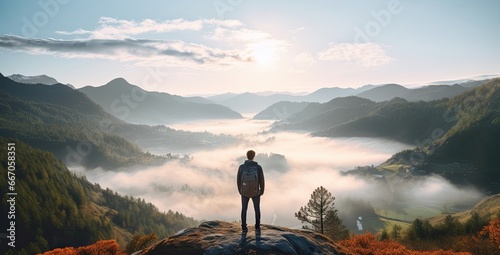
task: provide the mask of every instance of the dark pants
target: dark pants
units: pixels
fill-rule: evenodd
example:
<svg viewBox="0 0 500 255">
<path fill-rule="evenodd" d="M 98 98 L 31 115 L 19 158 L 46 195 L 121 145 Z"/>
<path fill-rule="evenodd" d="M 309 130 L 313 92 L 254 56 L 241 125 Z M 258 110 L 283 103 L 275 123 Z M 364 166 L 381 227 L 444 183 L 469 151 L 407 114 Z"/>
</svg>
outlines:
<svg viewBox="0 0 500 255">
<path fill-rule="evenodd" d="M 260 196 L 256 196 L 256 197 L 251 198 L 254 206 L 255 214 L 255 226 L 256 228 L 260 228 L 260 220 L 261 216 L 260 211 Z M 246 228 L 247 222 L 246 220 L 248 205 L 250 198 L 243 196 L 241 196 L 242 206 L 241 216 L 242 226 L 244 228 Z"/>
</svg>

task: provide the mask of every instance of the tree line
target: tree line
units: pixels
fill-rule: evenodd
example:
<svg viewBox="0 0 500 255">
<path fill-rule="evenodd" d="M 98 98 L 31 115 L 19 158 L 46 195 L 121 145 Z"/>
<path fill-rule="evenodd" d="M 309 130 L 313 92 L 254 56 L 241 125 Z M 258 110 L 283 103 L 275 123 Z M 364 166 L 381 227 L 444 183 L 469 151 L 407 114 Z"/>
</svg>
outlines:
<svg viewBox="0 0 500 255">
<path fill-rule="evenodd" d="M 69 171 L 64 164 L 51 153 L 34 148 L 18 141 L 0 137 L 0 144 L 4 145 L 11 141 L 16 143 L 16 179 L 15 188 L 17 193 L 16 214 L 16 249 L 8 250 L 8 246 L 2 245 L 0 254 L 37 254 L 55 248 L 72 246 L 76 247 L 88 245 L 104 239 L 117 239 L 122 246 L 131 240 L 134 234 L 147 234 L 156 233 L 160 239 L 173 234 L 181 229 L 199 224 L 197 221 L 178 212 L 161 212 L 152 204 L 140 199 L 127 196 L 123 197 L 109 189 L 104 190 L 97 184 L 90 183 L 83 177 L 79 177 Z M 7 146 L 0 146 L 0 168 L 5 174 L 7 167 Z M 6 193 L 2 193 L 0 203 L 2 215 L 7 215 L 9 208 Z M 1 174 L 0 179 L 0 190 L 8 190 L 7 175 Z M 7 229 L 7 221 L 0 221 L 0 229 Z"/>
<path fill-rule="evenodd" d="M 461 255 L 480 254 L 500 254 L 500 211 L 493 220 L 489 215 L 482 216 L 475 211 L 466 222 L 462 223 L 455 217 L 448 214 L 440 224 L 433 225 L 427 220 L 417 218 L 405 232 L 400 225 L 393 225 L 392 230 L 384 229 L 376 235 L 368 231 L 364 234 L 358 235 L 349 232 L 338 215 L 338 211 L 335 207 L 335 198 L 325 187 L 321 186 L 314 190 L 308 203 L 300 208 L 294 215 L 304 224 L 304 228 L 319 232 L 336 241 L 353 254 L 389 254 L 446 255 L 457 254 Z"/>
</svg>

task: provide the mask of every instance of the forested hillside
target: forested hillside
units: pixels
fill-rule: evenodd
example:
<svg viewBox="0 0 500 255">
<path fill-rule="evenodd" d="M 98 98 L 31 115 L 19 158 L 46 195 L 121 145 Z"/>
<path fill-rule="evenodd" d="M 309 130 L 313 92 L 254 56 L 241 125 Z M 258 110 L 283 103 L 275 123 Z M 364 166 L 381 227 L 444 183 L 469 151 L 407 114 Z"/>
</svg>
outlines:
<svg viewBox="0 0 500 255">
<path fill-rule="evenodd" d="M 147 203 L 142 199 L 130 197 L 123 197 L 108 189 L 104 190 L 97 184 L 91 184 L 83 177 L 77 177 L 67 169 L 61 161 L 57 160 L 53 154 L 32 147 L 13 139 L 0 137 L 0 166 L 3 173 L 7 173 L 7 143 L 15 143 L 15 185 L 15 220 L 16 236 L 15 243 L 17 254 L 34 254 L 59 247 L 87 245 L 103 239 L 117 239 L 122 245 L 131 240 L 132 234 L 146 234 L 155 233 L 160 238 L 170 235 L 181 229 L 198 224 L 198 222 L 177 212 L 160 212 L 152 203 Z M 1 201 L 2 215 L 8 215 L 10 207 L 6 193 L 2 192 Z M 2 174 L 0 178 L 0 190 L 5 191 L 10 187 L 7 174 Z M 6 220 L 2 220 L 0 228 L 6 230 L 10 222 Z M 2 244 L 2 249 L 10 247 Z M 0 254 L 5 254 L 6 250 L 1 250 Z M 3 238 L 2 243 L 8 240 Z"/>
<path fill-rule="evenodd" d="M 428 102 L 407 102 L 403 100 L 393 100 L 379 105 L 379 109 L 366 116 L 332 128 L 326 132 L 319 132 L 318 135 L 341 136 L 366 136 L 387 137 L 408 142 L 417 148 L 399 152 L 373 170 L 380 173 L 388 169 L 392 172 L 391 176 L 406 177 L 409 173 L 418 175 L 436 173 L 459 185 L 472 185 L 488 194 L 495 194 L 500 192 L 500 158 L 497 153 L 500 149 L 500 96 L 500 79 L 493 80 L 449 100 L 444 100 Z M 359 175 L 370 174 L 374 172 L 364 171 L 349 171 Z"/>
<path fill-rule="evenodd" d="M 154 127 L 142 125 L 132 125 L 124 122 L 108 114 L 98 105 L 89 99 L 85 94 L 63 85 L 48 86 L 40 84 L 24 84 L 13 81 L 0 75 L 0 95 L 2 99 L 0 106 L 0 136 L 11 137 L 25 142 L 31 145 L 52 152 L 67 165 L 82 165 L 89 168 L 101 167 L 111 169 L 128 166 L 143 165 L 158 165 L 169 159 L 143 152 L 149 148 L 162 146 L 168 149 L 181 148 L 219 143 L 224 144 L 234 142 L 234 138 L 229 136 L 179 131 L 161 126 Z M 141 144 L 143 148 L 139 147 L 135 144 Z"/>
<path fill-rule="evenodd" d="M 103 124 L 121 126 L 125 123 L 104 112 L 99 106 L 88 99 L 84 94 L 63 85 L 48 86 L 40 84 L 24 84 L 15 82 L 2 76 L 0 80 L 0 95 L 3 99 L 0 103 L 0 136 L 9 137 L 24 141 L 36 147 L 53 152 L 57 157 L 69 164 L 80 164 L 91 168 L 99 166 L 107 168 L 112 168 L 140 163 L 145 164 L 150 164 L 162 162 L 162 158 L 146 154 L 137 146 L 123 138 L 107 132 Z"/>
<path fill-rule="evenodd" d="M 493 79 L 481 86 L 473 89 L 450 99 L 445 98 L 432 101 L 410 101 L 397 97 L 387 101 L 375 102 L 362 98 L 353 96 L 341 98 L 336 98 L 326 103 L 311 103 L 301 111 L 279 122 L 272 129 L 276 131 L 283 130 L 299 130 L 312 131 L 315 136 L 336 137 L 382 137 L 410 144 L 420 146 L 423 141 L 434 136 L 439 132 L 440 137 L 450 129 L 449 136 L 476 124 L 483 126 L 488 121 L 492 124 L 499 122 L 493 114 L 498 113 L 498 103 L 494 102 L 497 95 L 499 79 Z M 425 88 L 414 90 L 425 94 L 429 92 Z M 487 115 L 494 119 L 489 120 L 485 119 Z"/>
<path fill-rule="evenodd" d="M 454 98 L 447 103 L 447 110 L 450 114 L 446 116 L 456 124 L 444 134 L 442 138 L 436 140 L 434 144 L 430 145 L 427 151 L 429 155 L 424 162 L 428 165 L 431 172 L 439 173 L 458 183 L 465 184 L 475 184 L 494 193 L 500 192 L 500 158 L 498 153 L 500 149 L 500 79 L 495 79 L 490 82 Z M 462 169 L 450 168 L 449 165 L 458 163 L 464 165 L 471 165 L 472 167 Z"/>
<path fill-rule="evenodd" d="M 381 137 L 391 139 L 409 144 L 414 144 L 420 140 L 430 136 L 434 127 L 441 127 L 446 130 L 451 127 L 452 123 L 446 123 L 442 117 L 446 109 L 446 99 L 438 101 L 424 102 L 425 101 L 411 102 L 401 98 L 394 98 L 394 99 L 375 104 L 366 115 L 359 115 L 343 123 L 333 126 L 326 130 L 317 132 L 313 135 L 332 137 Z"/>
<path fill-rule="evenodd" d="M 280 122 L 272 129 L 276 131 L 281 130 L 298 130 L 317 131 L 324 130 L 336 125 L 341 124 L 357 117 L 368 114 L 371 109 L 375 104 L 375 103 L 367 99 L 352 96 L 348 97 L 336 98 L 326 103 L 321 104 L 319 103 L 310 103 L 300 112 L 295 114 Z"/>
</svg>

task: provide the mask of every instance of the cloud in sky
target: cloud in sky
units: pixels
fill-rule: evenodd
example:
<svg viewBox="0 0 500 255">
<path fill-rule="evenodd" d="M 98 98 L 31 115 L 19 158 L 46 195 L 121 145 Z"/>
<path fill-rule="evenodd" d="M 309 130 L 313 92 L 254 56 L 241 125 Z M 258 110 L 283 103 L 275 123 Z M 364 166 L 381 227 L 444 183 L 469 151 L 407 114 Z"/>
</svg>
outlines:
<svg viewBox="0 0 500 255">
<path fill-rule="evenodd" d="M 139 22 L 131 20 L 121 20 L 108 17 L 101 17 L 99 20 L 99 27 L 93 30 L 88 30 L 80 29 L 73 31 L 57 31 L 56 33 L 64 35 L 89 35 L 90 38 L 97 39 L 121 39 L 133 35 L 137 35 L 147 33 L 161 33 L 177 31 L 184 31 L 188 30 L 193 31 L 198 31 L 207 26 L 226 27 L 242 27 L 243 23 L 237 20 L 202 19 L 190 21 L 180 19 L 157 21 L 150 19 L 145 19 Z"/>
<path fill-rule="evenodd" d="M 282 50 L 288 45 L 286 41 L 277 39 L 270 34 L 262 31 L 249 29 L 239 20 L 200 19 L 190 21 L 181 19 L 157 21 L 149 19 L 140 21 L 117 19 L 106 17 L 101 17 L 98 22 L 99 26 L 93 30 L 56 31 L 59 35 L 81 36 L 85 38 L 67 39 L 39 38 L 32 38 L 10 35 L 0 36 L 0 48 L 24 52 L 35 55 L 46 55 L 50 54 L 65 58 L 102 59 L 124 62 L 132 62 L 131 64 L 139 66 L 154 66 L 183 67 L 214 70 L 236 66 L 246 63 L 258 63 L 256 51 L 264 45 L 267 51 L 273 53 Z M 180 31 L 194 31 L 202 38 L 214 41 L 225 42 L 227 46 L 212 47 L 202 43 L 194 43 L 181 40 L 145 39 L 148 35 L 170 33 Z"/>
<path fill-rule="evenodd" d="M 311 67 L 315 65 L 317 61 L 313 55 L 311 53 L 307 52 L 303 52 L 298 54 L 293 58 L 293 66 L 291 66 L 288 70 L 289 73 L 293 73 L 302 74 L 306 73 L 307 71 L 306 72 L 307 67 Z"/>
<path fill-rule="evenodd" d="M 297 33 L 305 30 L 305 27 L 301 26 L 303 27 L 299 27 L 295 29 L 289 31 L 292 33 Z"/>
<path fill-rule="evenodd" d="M 198 68 L 212 68 L 233 66 L 238 64 L 252 61 L 250 55 L 243 50 L 226 50 L 175 40 L 127 39 L 82 39 L 68 40 L 28 38 L 9 35 L 4 35 L 0 37 L 0 48 L 4 48 L 16 51 L 21 51 L 33 54 L 54 54 L 66 58 L 78 58 L 101 59 L 120 61 L 132 61 L 139 65 L 168 66 L 186 66 Z"/>
<path fill-rule="evenodd" d="M 313 55 L 308 52 L 303 52 L 294 57 L 294 58 L 293 62 L 299 64 L 306 65 L 311 66 L 309 65 L 313 65 L 317 62 L 316 61 Z"/>
<path fill-rule="evenodd" d="M 242 27 L 218 27 L 207 37 L 210 39 L 226 42 L 232 45 L 243 45 L 244 49 L 252 55 L 252 60 L 255 60 L 256 64 L 260 66 L 272 66 L 278 56 L 277 52 L 283 51 L 290 45 L 287 41 L 274 38 L 271 34 L 262 31 L 249 29 Z"/>
<path fill-rule="evenodd" d="M 24 52 L 35 55 L 54 55 L 65 58 L 102 59 L 123 62 L 138 66 L 177 67 L 185 67 L 199 69 L 218 70 L 237 66 L 247 63 L 259 63 L 265 60 L 274 61 L 277 57 L 277 52 L 283 51 L 291 45 L 288 41 L 279 39 L 266 32 L 247 28 L 244 23 L 238 20 L 202 19 L 192 20 L 179 19 L 158 21 L 150 19 L 139 21 L 101 17 L 96 28 L 92 30 L 57 31 L 56 34 L 72 36 L 83 36 L 83 38 L 70 39 L 32 38 L 10 35 L 0 36 L 0 48 Z M 374 43 L 330 43 L 328 48 L 316 54 L 305 52 L 299 54 L 293 59 L 293 63 L 302 66 L 310 66 L 316 64 L 318 60 L 330 60 L 354 63 L 368 68 L 380 66 L 387 64 L 394 60 L 389 56 L 381 45 Z M 202 43 L 196 43 L 179 40 L 155 39 L 146 39 L 148 35 L 177 32 L 179 31 L 193 31 L 206 40 L 216 41 L 225 43 L 217 47 L 212 47 Z M 305 29 L 301 26 L 297 31 Z"/>
<path fill-rule="evenodd" d="M 372 67 L 383 66 L 395 60 L 388 55 L 384 49 L 380 44 L 372 43 L 330 43 L 330 47 L 318 53 L 318 58 L 321 60 L 329 60 L 349 62 L 354 62 L 359 65 L 365 67 Z"/>
<path fill-rule="evenodd" d="M 160 68 L 169 75 L 158 89 L 164 92 L 188 95 L 195 94 L 216 94 L 228 92 L 255 92 L 269 89 L 294 92 L 313 91 L 325 86 L 358 87 L 364 84 L 383 84 L 393 82 L 413 86 L 437 80 L 448 80 L 498 72 L 500 47 L 495 44 L 499 39 L 498 30 L 500 24 L 497 12 L 500 1 L 482 1 L 453 4 L 453 0 L 443 0 L 447 4 L 439 4 L 429 1 L 424 4 L 415 4 L 419 1 L 402 1 L 398 7 L 388 5 L 388 0 L 369 0 L 370 4 L 354 5 L 346 1 L 325 1 L 312 5 L 302 1 L 292 1 L 284 7 L 280 1 L 224 1 L 226 8 L 215 8 L 210 1 L 201 1 L 195 5 L 190 1 L 153 1 L 148 4 L 148 11 L 137 11 L 146 6 L 138 1 L 123 2 L 118 9 L 109 1 L 84 1 L 79 4 L 61 4 L 48 6 L 39 1 L 22 2 L 10 1 L 5 5 L 0 35 L 14 35 L 36 39 L 50 39 L 74 41 L 97 40 L 114 40 L 118 44 L 126 40 L 179 40 L 184 44 L 226 53 L 238 53 L 242 60 L 186 57 L 192 53 L 186 52 L 178 56 L 151 55 L 147 58 L 136 54 L 123 58 L 90 52 L 64 55 L 54 52 L 49 55 L 0 46 L 0 68 L 4 74 L 22 73 L 28 75 L 46 74 L 80 87 L 92 84 L 100 84 L 117 77 L 123 77 L 139 86 L 148 68 Z M 302 52 L 309 52 L 316 62 L 313 66 L 298 63 L 303 56 L 293 59 Z M 414 13 L 426 13 L 426 19 L 422 19 Z M 476 63 L 473 69 L 466 63 Z M 351 44 L 364 38 L 359 42 L 368 44 Z"/>
</svg>

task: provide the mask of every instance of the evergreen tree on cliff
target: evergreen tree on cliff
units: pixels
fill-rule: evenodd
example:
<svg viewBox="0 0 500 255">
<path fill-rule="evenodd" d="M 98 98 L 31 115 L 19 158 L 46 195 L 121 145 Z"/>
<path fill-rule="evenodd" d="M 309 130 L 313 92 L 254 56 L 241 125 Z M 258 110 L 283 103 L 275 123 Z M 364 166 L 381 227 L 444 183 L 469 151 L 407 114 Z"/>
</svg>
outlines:
<svg viewBox="0 0 500 255">
<path fill-rule="evenodd" d="M 299 210 L 295 215 L 302 223 L 308 223 L 312 226 L 314 230 L 326 235 L 336 240 L 341 239 L 348 238 L 349 235 L 345 225 L 342 224 L 342 220 L 338 216 L 337 210 L 334 207 L 334 203 L 335 197 L 327 190 L 321 186 L 314 190 L 308 203 Z M 305 225 L 304 228 L 308 228 Z"/>
</svg>

